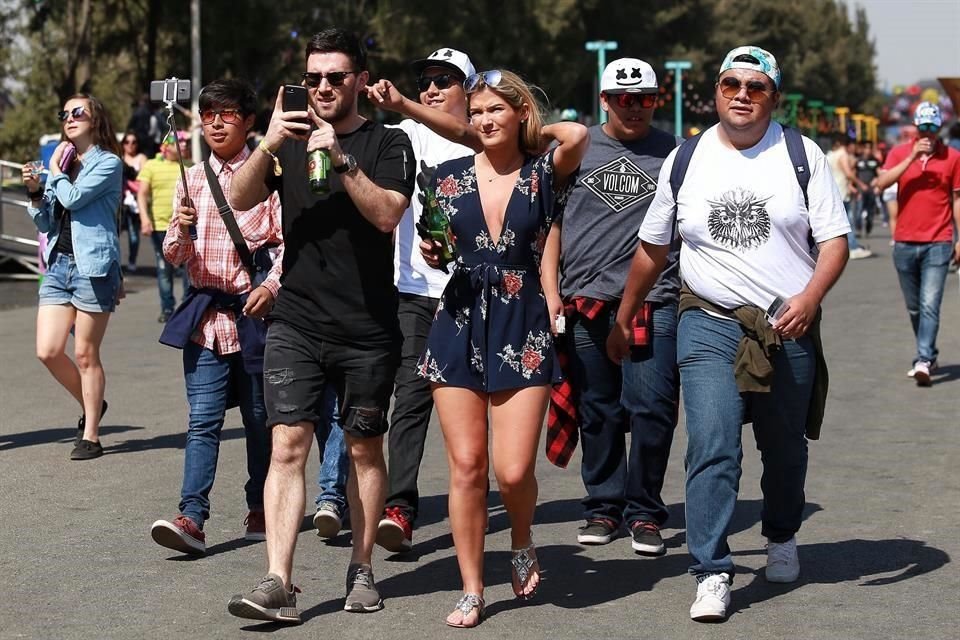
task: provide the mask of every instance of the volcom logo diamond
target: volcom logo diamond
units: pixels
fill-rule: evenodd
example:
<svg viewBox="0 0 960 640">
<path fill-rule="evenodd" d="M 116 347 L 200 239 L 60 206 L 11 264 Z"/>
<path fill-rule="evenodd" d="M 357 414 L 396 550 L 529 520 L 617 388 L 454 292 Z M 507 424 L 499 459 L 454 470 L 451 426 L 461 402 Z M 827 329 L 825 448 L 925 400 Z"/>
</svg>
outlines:
<svg viewBox="0 0 960 640">
<path fill-rule="evenodd" d="M 647 174 L 629 159 L 625 157 L 620 157 L 596 169 L 585 176 L 581 181 L 583 185 L 601 199 L 617 213 L 653 195 L 656 189 L 656 182 Z"/>
</svg>

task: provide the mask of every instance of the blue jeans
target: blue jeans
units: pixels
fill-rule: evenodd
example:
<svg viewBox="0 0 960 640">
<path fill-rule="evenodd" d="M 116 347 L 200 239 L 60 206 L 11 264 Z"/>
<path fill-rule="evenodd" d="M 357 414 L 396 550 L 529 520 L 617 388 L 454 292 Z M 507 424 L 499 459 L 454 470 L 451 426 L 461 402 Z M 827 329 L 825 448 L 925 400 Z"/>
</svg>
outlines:
<svg viewBox="0 0 960 640">
<path fill-rule="evenodd" d="M 324 500 L 336 504 L 342 516 L 347 505 L 346 486 L 349 468 L 349 461 L 345 445 L 343 431 L 339 423 L 339 415 L 336 392 L 333 385 L 327 385 L 324 394 L 325 419 L 315 427 L 315 431 L 321 458 L 321 464 L 317 480 L 320 491 L 315 501 L 317 508 Z"/>
<path fill-rule="evenodd" d="M 209 517 L 210 506 L 209 495 L 216 473 L 222 427 L 227 409 L 239 403 L 246 439 L 248 480 L 245 485 L 246 500 L 249 510 L 263 509 L 263 489 L 269 466 L 271 447 L 270 434 L 266 427 L 266 412 L 263 400 L 262 376 L 245 373 L 240 353 L 220 355 L 191 341 L 183 349 L 183 368 L 190 414 L 185 450 L 184 471 L 179 510 L 201 527 Z"/>
<path fill-rule="evenodd" d="M 571 354 L 571 378 L 579 393 L 578 412 L 582 452 L 581 475 L 587 494 L 583 501 L 585 519 L 603 517 L 630 525 L 641 519 L 663 526 L 668 515 L 661 493 L 678 413 L 679 382 L 676 361 L 677 304 L 655 306 L 651 342 L 647 347 L 636 349 L 631 358 L 618 365 L 611 362 L 606 355 L 606 340 L 615 319 L 617 305 L 610 305 L 592 321 L 578 315 L 574 324 Z M 626 450 L 626 435 L 629 431 L 631 438 L 629 455 Z"/>
<path fill-rule="evenodd" d="M 893 259 L 911 323 L 916 339 L 916 353 L 914 364 L 919 360 L 934 362 L 938 356 L 936 341 L 939 325 L 940 307 L 953 248 L 950 242 L 921 243 L 896 242 L 893 251 Z"/>
<path fill-rule="evenodd" d="M 176 268 L 164 257 L 162 247 L 166 231 L 155 231 L 150 234 L 155 253 L 158 287 L 162 313 L 172 313 L 176 306 L 173 281 Z M 185 267 L 183 273 L 183 282 L 184 292 L 189 286 L 189 280 Z"/>
<path fill-rule="evenodd" d="M 844 200 L 844 206 L 851 230 L 847 235 L 848 246 L 848 250 L 853 250 L 861 247 L 856 238 L 855 229 L 857 228 L 856 221 L 856 208 L 852 200 Z"/>
<path fill-rule="evenodd" d="M 696 309 L 682 313 L 678 326 L 678 360 L 688 436 L 688 446 L 685 461 L 687 473 L 685 506 L 688 548 L 693 561 L 690 571 L 694 575 L 735 571 L 727 541 L 727 533 L 736 505 L 742 461 L 741 427 L 746 415 L 752 416 L 753 428 L 763 467 L 761 485 L 763 495 L 762 534 L 774 542 L 786 542 L 800 529 L 805 501 L 804 488 L 807 460 L 805 425 L 815 372 L 814 348 L 810 337 L 786 341 L 772 359 L 774 372 L 770 393 L 739 393 L 734 376 L 734 362 L 743 330 L 739 322 L 716 318 Z"/>
</svg>

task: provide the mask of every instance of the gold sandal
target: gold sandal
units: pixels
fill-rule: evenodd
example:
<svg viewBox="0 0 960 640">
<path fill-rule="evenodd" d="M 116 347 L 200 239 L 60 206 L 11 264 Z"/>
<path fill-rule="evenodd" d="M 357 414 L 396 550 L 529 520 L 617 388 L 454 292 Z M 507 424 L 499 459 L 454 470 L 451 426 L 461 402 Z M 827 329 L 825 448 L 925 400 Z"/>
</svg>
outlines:
<svg viewBox="0 0 960 640">
<path fill-rule="evenodd" d="M 485 604 L 483 598 L 474 593 L 464 593 L 457 603 L 454 610 L 455 611 L 459 610 L 462 615 L 460 624 L 450 622 L 449 617 L 445 620 L 447 625 L 456 628 L 472 628 L 479 625 L 483 620 L 485 613 Z M 471 625 L 466 625 L 463 622 L 475 608 L 477 611 L 477 618 L 475 623 Z"/>
<path fill-rule="evenodd" d="M 525 548 L 512 550 L 511 564 L 516 575 L 520 591 L 514 590 L 516 597 L 522 600 L 530 600 L 535 596 L 540 586 L 540 580 L 537 584 L 533 591 L 528 594 L 523 594 L 523 588 L 526 584 L 532 575 L 532 571 L 535 565 L 538 573 L 536 574 L 540 575 L 540 567 L 539 562 L 535 554 L 536 549 L 534 544 L 532 540 Z"/>
</svg>

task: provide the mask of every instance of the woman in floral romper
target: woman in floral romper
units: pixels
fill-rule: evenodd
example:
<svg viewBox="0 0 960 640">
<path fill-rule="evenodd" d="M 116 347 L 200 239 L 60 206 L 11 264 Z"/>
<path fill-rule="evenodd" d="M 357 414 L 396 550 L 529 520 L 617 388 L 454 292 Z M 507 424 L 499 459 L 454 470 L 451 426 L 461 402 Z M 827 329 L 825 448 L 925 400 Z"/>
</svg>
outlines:
<svg viewBox="0 0 960 640">
<path fill-rule="evenodd" d="M 488 478 L 488 409 L 493 440 L 493 465 L 501 496 L 511 521 L 513 588 L 518 598 L 532 598 L 539 584 L 539 567 L 530 534 L 538 490 L 534 472 L 537 449 L 551 384 L 560 380 L 551 330 L 551 318 L 562 309 L 554 274 L 545 276 L 541 286 L 540 259 L 547 241 L 556 241 L 552 227 L 556 191 L 579 164 L 589 139 L 585 127 L 571 122 L 543 126 L 537 103 L 526 83 L 508 71 L 488 71 L 465 80 L 471 123 L 482 150 L 478 155 L 440 164 L 433 180 L 438 202 L 449 218 L 457 243 L 457 260 L 439 306 L 418 373 L 430 380 L 450 464 L 449 512 L 465 593 L 446 622 L 453 626 L 475 626 L 483 618 L 483 556 Z M 435 244 L 420 244 L 429 265 L 437 266 Z M 557 145 L 546 154 L 541 151 L 554 141 Z"/>
</svg>

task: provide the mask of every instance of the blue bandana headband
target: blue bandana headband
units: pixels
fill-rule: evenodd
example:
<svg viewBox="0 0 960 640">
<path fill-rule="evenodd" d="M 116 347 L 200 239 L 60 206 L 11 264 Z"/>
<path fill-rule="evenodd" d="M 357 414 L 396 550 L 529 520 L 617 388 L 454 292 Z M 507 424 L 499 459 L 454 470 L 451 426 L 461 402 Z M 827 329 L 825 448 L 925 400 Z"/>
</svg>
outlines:
<svg viewBox="0 0 960 640">
<path fill-rule="evenodd" d="M 755 46 L 741 46 L 730 51 L 726 56 L 720 68 L 718 75 L 730 69 L 746 69 L 760 72 L 766 75 L 771 79 L 778 90 L 781 86 L 781 72 L 775 57 L 770 52 Z M 756 62 L 735 59 L 741 56 L 751 56 Z"/>
</svg>

